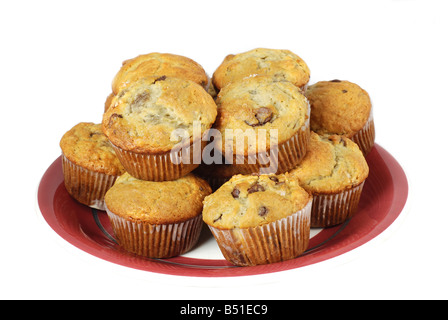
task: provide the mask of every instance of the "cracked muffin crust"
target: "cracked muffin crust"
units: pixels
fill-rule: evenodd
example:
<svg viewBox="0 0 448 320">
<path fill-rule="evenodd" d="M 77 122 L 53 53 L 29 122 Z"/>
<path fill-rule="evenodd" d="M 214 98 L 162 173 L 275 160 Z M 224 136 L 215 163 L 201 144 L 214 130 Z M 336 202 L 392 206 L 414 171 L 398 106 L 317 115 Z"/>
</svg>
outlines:
<svg viewBox="0 0 448 320">
<path fill-rule="evenodd" d="M 227 85 L 233 82 L 249 76 L 258 75 L 266 75 L 279 80 L 289 81 L 299 88 L 304 89 L 310 78 L 310 71 L 306 63 L 297 55 L 289 50 L 261 48 L 257 48 L 252 50 L 234 55 L 228 55 L 213 74 L 212 81 L 217 91 L 219 91 Z"/>
<path fill-rule="evenodd" d="M 104 210 L 104 195 L 114 183 L 118 176 L 124 173 L 125 169 L 119 160 L 112 146 L 101 130 L 101 124 L 96 124 L 88 122 L 80 122 L 64 134 L 60 141 L 60 145 L 62 152 L 62 167 L 64 178 L 64 184 L 68 192 L 74 199 L 83 204 L 97 209 Z"/>
<path fill-rule="evenodd" d="M 143 256 L 153 258 L 167 258 L 179 255 L 188 251 L 197 243 L 202 229 L 202 202 L 205 196 L 211 193 L 210 187 L 205 181 L 190 174 L 173 181 L 156 182 L 139 180 L 126 173 L 119 178 L 111 189 L 106 193 L 105 200 L 107 213 L 117 241 L 122 248 L 130 252 Z"/>
<path fill-rule="evenodd" d="M 218 109 L 218 115 L 214 127 L 221 132 L 222 138 L 216 140 L 217 148 L 224 153 L 227 148 L 230 148 L 234 154 L 238 153 L 235 142 L 235 137 L 226 137 L 226 129 L 240 129 L 244 131 L 248 129 L 254 129 L 258 138 L 259 129 L 264 129 L 261 133 L 266 135 L 266 149 L 270 148 L 270 137 L 271 129 L 278 129 L 278 144 L 285 142 L 305 126 L 307 126 L 309 121 L 309 105 L 307 100 L 294 85 L 287 81 L 277 80 L 267 76 L 256 76 L 242 79 L 227 86 L 219 92 L 216 101 Z M 244 143 L 244 156 L 253 153 L 250 149 L 249 143 Z"/>
<path fill-rule="evenodd" d="M 292 259 L 303 253 L 309 245 L 312 196 L 299 186 L 297 180 L 289 178 L 287 174 L 280 175 L 237 175 L 233 177 L 214 193 L 204 199 L 203 219 L 214 236 L 225 259 L 235 265 L 248 266 L 273 263 Z"/>
<path fill-rule="evenodd" d="M 370 116 L 372 107 L 370 98 L 367 92 L 355 83 L 335 79 L 331 81 L 320 81 L 308 87 L 305 93 L 305 95 L 309 101 L 311 108 L 311 117 L 310 122 L 311 130 L 319 134 L 341 134 L 351 138 L 364 127 Z"/>
<path fill-rule="evenodd" d="M 164 77 L 152 77 L 141 79 L 120 90 L 113 99 L 110 108 L 103 114 L 103 132 L 114 145 L 126 150 L 139 153 L 161 153 L 168 152 L 183 139 L 178 136 L 173 136 L 173 131 L 177 129 L 183 129 L 187 131 L 190 137 L 189 142 L 193 143 L 193 121 L 199 121 L 201 126 L 201 137 L 211 126 L 214 122 L 217 114 L 216 104 L 210 95 L 201 87 L 192 81 L 176 78 Z"/>
<path fill-rule="evenodd" d="M 204 201 L 203 218 L 205 223 L 215 228 L 222 229 L 247 228 L 254 227 L 270 223 L 286 217 L 304 208 L 311 199 L 311 195 L 302 188 L 295 179 L 291 179 L 286 175 L 235 175 L 211 195 L 206 197 Z"/>
<path fill-rule="evenodd" d="M 369 171 L 368 165 L 359 147 L 351 140 L 345 136 L 335 135 L 322 136 L 312 131 L 307 153 L 302 162 L 295 168 L 289 172 L 291 176 L 297 178 L 300 184 L 304 189 L 313 194 L 331 194 L 354 188 L 362 183 L 367 179 Z"/>
<path fill-rule="evenodd" d="M 196 168 L 200 162 L 201 151 L 205 148 L 206 142 L 203 138 L 214 122 L 217 114 L 217 107 L 212 97 L 199 85 L 189 80 L 162 76 L 158 78 L 152 77 L 141 79 L 120 90 L 118 94 L 113 98 L 111 105 L 103 115 L 102 127 L 103 131 L 112 144 L 120 161 L 128 173 L 139 179 L 157 181 L 174 180 L 186 175 Z"/>
<path fill-rule="evenodd" d="M 144 221 L 151 224 L 165 224 L 176 223 L 188 220 L 201 215 L 202 211 L 204 198 L 211 193 L 211 189 L 206 181 L 192 174 L 187 175 L 174 181 L 169 181 L 157 182 L 140 180 L 133 177 L 127 173 L 119 177 L 114 185 L 107 193 L 105 197 L 106 207 L 113 213 L 126 219 L 138 221 Z"/>
<path fill-rule="evenodd" d="M 118 159 L 113 148 L 106 137 L 103 133 L 101 128 L 101 124 L 96 124 L 89 122 L 80 122 L 64 134 L 60 141 L 60 145 L 62 152 L 67 159 L 73 163 L 92 171 L 99 172 L 110 175 L 121 175 L 125 171 L 122 165 Z"/>
<path fill-rule="evenodd" d="M 208 83 L 208 77 L 205 71 L 201 65 L 188 57 L 174 54 L 153 52 L 154 53 L 143 54 L 131 59 L 125 60 L 122 66 L 112 81 L 112 90 L 114 94 L 117 94 L 123 86 L 126 86 L 142 78 L 149 77 L 160 77 L 162 76 L 173 77 L 190 80 L 200 85 L 205 88 Z"/>
<path fill-rule="evenodd" d="M 190 80 L 202 86 L 205 90 L 209 90 L 210 84 L 210 80 L 207 74 L 201 65 L 195 61 L 187 57 L 175 54 L 152 52 L 154 53 L 143 54 L 131 59 L 123 61 L 122 66 L 115 76 L 112 82 L 112 91 L 106 98 L 104 106 L 104 112 L 110 107 L 113 97 L 123 88 L 140 79 L 148 77 L 174 77 L 182 79 Z"/>
<path fill-rule="evenodd" d="M 356 213 L 358 205 L 362 192 L 364 184 L 369 172 L 369 168 L 362 152 L 356 143 L 344 136 L 338 135 L 333 135 L 321 136 L 312 132 L 308 151 L 305 157 L 299 166 L 289 172 L 291 176 L 297 179 L 302 187 L 313 195 L 313 202 L 311 214 L 311 227 L 330 227 L 342 223 L 350 218 Z"/>
</svg>

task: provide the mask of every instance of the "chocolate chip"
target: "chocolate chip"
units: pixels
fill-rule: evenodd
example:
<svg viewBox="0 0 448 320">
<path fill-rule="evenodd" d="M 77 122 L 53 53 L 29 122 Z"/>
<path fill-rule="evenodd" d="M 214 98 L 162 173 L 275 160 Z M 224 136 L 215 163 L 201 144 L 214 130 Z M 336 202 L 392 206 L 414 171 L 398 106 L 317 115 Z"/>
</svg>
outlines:
<svg viewBox="0 0 448 320">
<path fill-rule="evenodd" d="M 268 122 L 271 121 L 273 114 L 272 110 L 268 108 L 264 107 L 262 107 L 258 109 L 255 116 L 257 119 L 259 123 L 259 125 L 263 125 Z"/>
<path fill-rule="evenodd" d="M 270 180 L 275 182 L 276 183 L 280 182 L 279 181 L 279 179 L 275 176 L 270 176 L 269 178 Z"/>
<path fill-rule="evenodd" d="M 231 193 L 233 197 L 233 198 L 237 199 L 235 198 L 239 198 L 240 190 L 236 188 L 235 187 Z"/>
<path fill-rule="evenodd" d="M 261 207 L 260 207 L 258 211 L 258 215 L 261 217 L 263 217 L 267 215 L 269 211 L 269 209 L 263 206 Z"/>
<path fill-rule="evenodd" d="M 218 218 L 213 220 L 214 223 L 222 219 L 222 213 Z"/>
<path fill-rule="evenodd" d="M 253 185 L 247 190 L 248 194 L 255 193 L 253 192 L 258 192 L 265 191 L 265 190 L 263 186 L 257 183 Z"/>
<path fill-rule="evenodd" d="M 155 80 L 153 83 L 156 83 L 158 81 L 162 81 L 166 80 L 167 77 L 164 75 L 156 79 Z"/>
<path fill-rule="evenodd" d="M 349 91 L 345 90 L 342 90 L 342 93 L 347 93 Z"/>
<path fill-rule="evenodd" d="M 341 80 L 335 79 L 333 80 L 329 81 L 331 82 L 341 82 Z"/>
<path fill-rule="evenodd" d="M 149 92 L 143 92 L 137 96 L 133 102 L 134 105 L 139 105 L 148 100 L 150 95 Z"/>
<path fill-rule="evenodd" d="M 113 113 L 110 117 L 107 125 L 109 126 L 107 127 L 111 127 L 113 123 L 115 120 L 115 118 L 123 118 L 123 115 L 115 113 Z"/>
<path fill-rule="evenodd" d="M 250 126 L 255 127 L 261 125 L 259 123 L 255 123 L 255 124 L 250 123 L 246 120 L 245 119 L 245 123 Z"/>
<path fill-rule="evenodd" d="M 284 181 L 282 182 L 275 176 L 270 176 L 270 178 L 269 176 L 270 180 L 275 182 L 275 185 L 281 185 L 285 183 Z"/>
<path fill-rule="evenodd" d="M 271 109 L 264 107 L 260 107 L 262 108 L 257 109 L 255 115 L 256 120 L 257 118 L 258 123 L 251 123 L 246 120 L 245 119 L 245 123 L 253 127 L 264 125 L 266 123 L 271 121 L 273 116 L 273 113 Z"/>
</svg>

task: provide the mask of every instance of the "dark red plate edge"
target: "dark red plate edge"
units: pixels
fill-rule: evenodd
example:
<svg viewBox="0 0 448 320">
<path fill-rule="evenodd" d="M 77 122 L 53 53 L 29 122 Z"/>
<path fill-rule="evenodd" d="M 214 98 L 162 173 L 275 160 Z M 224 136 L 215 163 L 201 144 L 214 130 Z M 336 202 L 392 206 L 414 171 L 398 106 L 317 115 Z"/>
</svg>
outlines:
<svg viewBox="0 0 448 320">
<path fill-rule="evenodd" d="M 41 187 L 48 177 L 48 169 L 43 175 L 39 184 L 37 197 L 39 209 L 45 220 L 55 232 L 65 240 L 74 246 L 100 259 L 127 267 L 144 271 L 170 275 L 197 277 L 225 277 L 248 276 L 261 275 L 269 273 L 279 272 L 302 267 L 328 260 L 352 250 L 371 240 L 376 237 L 389 227 L 397 218 L 400 214 L 407 200 L 409 187 L 405 172 L 393 156 L 383 148 L 376 144 L 374 144 L 381 156 L 387 164 L 392 176 L 392 182 L 396 185 L 400 185 L 402 189 L 401 193 L 394 192 L 394 199 L 387 215 L 372 231 L 362 237 L 338 250 L 334 250 L 326 255 L 324 260 L 321 256 L 315 259 L 303 259 L 298 262 L 301 257 L 287 261 L 266 265 L 247 267 L 238 267 L 230 266 L 226 268 L 215 269 L 199 268 L 195 265 L 190 267 L 183 265 L 182 266 L 167 261 L 151 260 L 151 268 L 144 268 L 125 264 L 115 258 L 107 259 L 97 256 L 97 252 L 88 245 L 67 233 L 60 231 L 55 219 L 49 219 L 42 211 L 45 204 L 49 199 L 45 199 L 45 193 L 41 192 Z M 57 161 L 61 161 L 59 156 L 52 164 L 49 168 Z M 396 190 L 395 186 L 392 190 Z M 69 242 L 67 238 L 71 238 Z"/>
<path fill-rule="evenodd" d="M 62 162 L 59 156 L 50 166 L 43 176 L 39 184 L 38 197 L 39 207 L 43 216 L 48 225 L 63 239 L 75 247 L 90 254 L 100 259 L 130 268 L 144 271 L 170 275 L 197 277 L 228 277 L 257 275 L 282 271 L 297 268 L 308 264 L 302 259 L 299 264 L 293 262 L 297 259 L 267 265 L 247 267 L 237 267 L 229 264 L 228 266 L 208 267 L 195 264 L 188 265 L 188 261 L 184 264 L 171 259 L 149 259 L 138 257 L 151 264 L 140 265 L 125 263 L 118 259 L 114 255 L 110 255 L 94 242 L 88 244 L 67 232 L 60 227 L 56 218 L 52 215 L 43 214 L 44 210 L 53 210 L 51 196 L 54 192 L 41 192 L 40 186 L 47 184 L 45 179 L 52 179 L 50 169 L 57 165 L 57 162 Z M 200 259 L 188 258 L 189 261 L 200 260 L 206 261 L 208 259 Z M 85 210 L 90 210 L 87 206 Z M 50 209 L 45 208 L 50 206 Z M 101 255 L 98 254 L 101 250 Z"/>
</svg>

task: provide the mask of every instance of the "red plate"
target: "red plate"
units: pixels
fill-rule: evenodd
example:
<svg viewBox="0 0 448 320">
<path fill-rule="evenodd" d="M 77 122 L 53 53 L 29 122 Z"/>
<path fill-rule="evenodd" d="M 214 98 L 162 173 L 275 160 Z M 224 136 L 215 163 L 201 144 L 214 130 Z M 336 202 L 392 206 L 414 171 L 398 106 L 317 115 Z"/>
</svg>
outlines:
<svg viewBox="0 0 448 320">
<path fill-rule="evenodd" d="M 80 204 L 71 198 L 64 186 L 61 163 L 61 158 L 56 159 L 43 176 L 38 189 L 38 204 L 45 220 L 55 232 L 68 242 L 82 250 L 107 261 L 128 267 L 157 273 L 186 276 L 215 277 L 243 276 L 269 273 L 298 268 L 330 259 L 347 252 L 369 241 L 385 230 L 398 217 L 406 202 L 408 193 L 408 184 L 404 171 L 393 157 L 382 147 L 376 145 L 366 159 L 371 170 L 364 187 L 357 213 L 346 223 L 330 228 L 323 229 L 312 237 L 307 251 L 298 258 L 279 263 L 250 267 L 235 267 L 222 258 L 214 259 L 195 258 L 190 255 L 166 259 L 147 259 L 126 252 L 117 245 L 106 213 Z M 203 244 L 214 240 L 208 229 L 204 228 L 198 245 L 195 250 L 200 251 Z"/>
</svg>

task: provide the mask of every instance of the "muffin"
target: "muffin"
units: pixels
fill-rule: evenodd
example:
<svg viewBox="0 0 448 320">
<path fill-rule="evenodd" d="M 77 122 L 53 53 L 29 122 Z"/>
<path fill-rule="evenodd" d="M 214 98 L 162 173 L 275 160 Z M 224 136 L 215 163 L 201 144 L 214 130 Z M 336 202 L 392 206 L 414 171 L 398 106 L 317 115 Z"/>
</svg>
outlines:
<svg viewBox="0 0 448 320">
<path fill-rule="evenodd" d="M 249 76 L 258 75 L 264 75 L 269 76 L 278 80 L 284 80 L 292 83 L 303 91 L 310 79 L 310 71 L 306 63 L 296 54 L 288 50 L 258 48 L 243 53 L 228 55 L 215 71 L 212 78 L 212 82 L 218 92 L 228 84 Z"/>
<path fill-rule="evenodd" d="M 83 122 L 76 125 L 64 134 L 60 141 L 60 145 L 62 152 L 62 166 L 65 186 L 69 194 L 79 202 L 93 208 L 104 210 L 104 196 L 106 192 L 113 184 L 119 175 L 124 173 L 124 169 L 117 157 L 113 148 L 106 137 L 102 132 L 101 125 L 88 122 Z"/>
<path fill-rule="evenodd" d="M 305 94 L 310 103 L 311 109 L 311 117 L 310 124 L 312 130 L 319 134 L 333 134 L 344 135 L 356 142 L 365 156 L 369 153 L 374 145 L 375 135 L 371 100 L 367 92 L 356 84 L 348 81 L 333 80 L 331 81 L 321 81 L 309 86 Z"/>
<path fill-rule="evenodd" d="M 305 154 L 309 138 L 309 105 L 305 96 L 300 93 L 299 89 L 290 82 L 274 79 L 268 76 L 256 76 L 239 80 L 228 85 L 219 92 L 216 102 L 218 109 L 218 115 L 213 128 L 221 132 L 214 140 L 216 149 L 225 157 L 228 163 L 235 164 L 239 173 L 244 174 L 256 173 L 267 174 L 272 173 L 276 174 L 283 173 L 298 165 Z"/>
<path fill-rule="evenodd" d="M 203 180 L 191 174 L 185 176 L 174 181 L 168 181 L 158 182 L 139 180 L 126 173 L 117 179 L 116 183 L 110 188 L 105 197 L 106 210 L 118 244 L 126 251 L 149 258 L 167 258 L 180 255 L 192 249 L 198 241 L 202 226 L 202 200 L 211 193 L 210 186 Z"/>
<path fill-rule="evenodd" d="M 311 217 L 311 227 L 330 227 L 341 223 L 351 218 L 357 209 L 364 183 L 368 176 L 369 168 L 367 163 L 361 151 L 357 145 L 347 137 L 339 135 L 320 136 L 316 133 L 312 132 L 307 154 L 299 166 L 290 171 L 291 176 L 297 179 L 302 187 L 313 195 L 313 203 Z"/>
<path fill-rule="evenodd" d="M 107 98 L 105 104 L 105 111 L 110 106 L 111 98 L 118 93 L 120 89 L 142 78 L 148 77 L 163 77 L 161 76 L 173 77 L 190 80 L 200 85 L 207 90 L 209 83 L 209 78 L 202 66 L 190 58 L 183 56 L 174 54 L 153 52 L 148 54 L 143 54 L 123 62 L 122 66 L 115 76 L 112 82 L 112 92 Z"/>
<path fill-rule="evenodd" d="M 204 201 L 203 220 L 209 227 L 214 236 L 225 259 L 235 265 L 242 266 L 249 266 L 279 262 L 295 258 L 303 253 L 308 248 L 310 233 L 310 219 L 312 196 L 299 186 L 297 180 L 283 175 L 237 175 L 233 177 L 212 194 L 206 197 Z"/>
<path fill-rule="evenodd" d="M 159 78 L 152 77 L 141 79 L 122 89 L 114 98 L 109 109 L 104 113 L 102 124 L 103 131 L 114 147 L 118 157 L 128 173 L 139 179 L 155 181 L 173 180 L 182 177 L 193 170 L 200 164 L 201 152 L 206 143 L 203 137 L 214 122 L 217 114 L 217 107 L 212 97 L 200 86 L 192 81 L 176 78 L 163 77 Z"/>
</svg>

